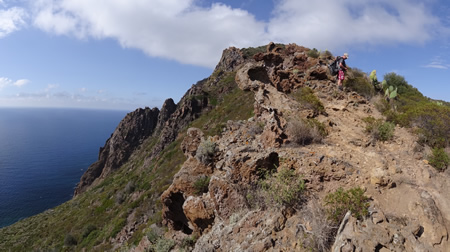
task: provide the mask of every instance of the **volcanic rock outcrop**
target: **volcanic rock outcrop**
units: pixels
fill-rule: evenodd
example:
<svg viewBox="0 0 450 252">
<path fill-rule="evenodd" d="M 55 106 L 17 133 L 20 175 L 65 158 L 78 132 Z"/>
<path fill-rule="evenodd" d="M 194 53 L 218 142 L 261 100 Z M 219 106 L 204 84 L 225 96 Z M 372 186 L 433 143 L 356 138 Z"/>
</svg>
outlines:
<svg viewBox="0 0 450 252">
<path fill-rule="evenodd" d="M 80 182 L 76 187 L 74 195 L 81 193 L 87 189 L 95 180 L 104 178 L 114 170 L 119 168 L 123 163 L 127 161 L 133 151 L 149 136 L 153 133 L 158 121 L 158 117 L 160 113 L 159 109 L 155 108 L 154 109 L 147 108 L 143 109 L 139 109 L 126 115 L 119 124 L 111 136 L 106 142 L 104 147 L 100 148 L 98 160 L 90 166 L 81 178 Z"/>
<path fill-rule="evenodd" d="M 212 161 L 205 164 L 196 157 L 196 151 L 206 138 L 200 129 L 190 128 L 182 146 L 187 160 L 174 178 L 172 184 L 161 196 L 163 221 L 171 230 L 165 237 L 173 239 L 183 239 L 193 234 L 199 236 L 192 251 L 290 251 L 316 250 L 349 251 L 449 251 L 448 231 L 450 227 L 450 200 L 447 196 L 450 180 L 449 174 L 438 172 L 422 160 L 415 158 L 417 137 L 404 128 L 396 127 L 393 140 L 373 143 L 371 138 L 365 131 L 364 117 L 384 118 L 366 98 L 354 92 L 337 91 L 333 77 L 328 74 L 326 66 L 331 57 L 312 58 L 307 56 L 307 49 L 293 44 L 282 48 L 270 43 L 266 52 L 256 54 L 252 59 L 240 60 L 222 58 L 221 64 L 232 64 L 236 73 L 236 82 L 240 89 L 255 93 L 254 116 L 244 121 L 229 121 L 220 134 L 209 139 L 215 146 Z M 264 175 L 261 171 L 274 172 L 283 168 L 290 170 L 305 181 L 305 192 L 295 207 L 287 206 L 274 207 L 259 201 L 258 186 Z M 340 187 L 344 188 L 361 187 L 370 199 L 369 215 L 363 220 L 348 215 L 340 227 L 330 225 L 323 210 L 323 198 Z M 312 118 L 323 125 L 328 135 L 321 140 L 309 145 L 300 146 L 293 143 L 293 135 L 286 126 L 294 120 Z M 309 87 L 320 100 L 324 108 L 320 112 L 307 106 L 290 94 L 302 87 Z M 210 178 L 207 192 L 195 192 L 195 181 L 206 176 Z M 223 55 L 238 55 L 235 49 L 231 49 Z"/>
</svg>

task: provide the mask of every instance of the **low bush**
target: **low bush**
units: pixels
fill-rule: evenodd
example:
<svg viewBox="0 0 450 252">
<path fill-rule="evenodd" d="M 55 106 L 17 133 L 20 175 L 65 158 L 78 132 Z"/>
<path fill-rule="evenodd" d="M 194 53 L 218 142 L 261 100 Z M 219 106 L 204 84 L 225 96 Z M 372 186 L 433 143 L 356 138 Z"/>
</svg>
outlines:
<svg viewBox="0 0 450 252">
<path fill-rule="evenodd" d="M 304 109 L 311 109 L 316 113 L 321 114 L 325 112 L 325 110 L 324 106 L 317 96 L 316 96 L 311 88 L 307 87 L 303 87 L 299 89 L 298 88 L 295 92 L 291 93 L 295 100 L 296 100 L 301 104 Z"/>
<path fill-rule="evenodd" d="M 173 240 L 161 238 L 157 240 L 155 245 L 154 246 L 154 251 L 157 252 L 167 252 L 171 251 L 174 246 L 175 246 L 175 242 Z"/>
<path fill-rule="evenodd" d="M 294 119 L 289 121 L 286 127 L 286 132 L 291 141 L 292 142 L 301 146 L 310 144 L 315 143 L 321 143 L 326 132 L 325 127 L 317 121 L 301 120 Z"/>
<path fill-rule="evenodd" d="M 67 246 L 73 246 L 77 245 L 78 242 L 77 241 L 75 237 L 70 234 L 67 234 L 64 240 L 64 245 Z"/>
<path fill-rule="evenodd" d="M 192 249 L 195 245 L 196 242 L 198 238 L 196 235 L 192 235 L 192 236 L 187 237 L 182 240 L 180 247 L 184 249 Z"/>
<path fill-rule="evenodd" d="M 320 52 L 315 48 L 312 49 L 307 52 L 307 56 L 313 58 L 319 58 L 320 54 Z"/>
<path fill-rule="evenodd" d="M 429 164 L 433 166 L 435 168 L 440 171 L 442 171 L 446 170 L 450 163 L 450 158 L 443 148 L 434 148 L 432 152 L 432 154 L 429 159 Z"/>
<path fill-rule="evenodd" d="M 443 148 L 449 145 L 450 137 L 450 107 L 444 106 L 440 106 L 431 102 L 421 102 L 413 106 L 406 108 L 405 112 L 398 115 L 393 120 L 403 126 L 414 127 L 418 129 L 417 132 L 420 136 L 421 144 L 426 144 L 432 147 Z"/>
<path fill-rule="evenodd" d="M 360 70 L 356 68 L 355 68 L 350 69 L 349 67 L 346 78 L 343 84 L 346 88 L 359 94 L 367 99 L 371 99 L 375 94 L 375 89 L 373 85 L 370 81 L 366 74 Z"/>
<path fill-rule="evenodd" d="M 305 189 L 305 185 L 304 180 L 295 174 L 294 170 L 288 169 L 282 167 L 278 172 L 265 176 L 268 177 L 260 182 L 261 188 L 267 193 L 268 197 L 268 203 L 274 203 L 280 206 L 295 206 L 301 202 L 301 197 Z"/>
<path fill-rule="evenodd" d="M 208 188 L 210 180 L 210 177 L 206 176 L 201 176 L 194 182 L 193 186 L 195 190 L 195 192 L 193 192 L 197 195 L 200 195 L 204 193 L 208 192 Z"/>
<path fill-rule="evenodd" d="M 363 119 L 363 120 L 366 124 L 366 132 L 370 134 L 374 140 L 385 141 L 391 140 L 393 138 L 394 134 L 395 126 L 393 123 L 389 122 L 385 122 L 384 120 L 380 119 L 376 119 L 370 116 Z"/>
<path fill-rule="evenodd" d="M 368 215 L 369 202 L 369 198 L 364 195 L 364 190 L 358 187 L 345 191 L 340 187 L 336 192 L 328 194 L 324 199 L 326 211 L 328 219 L 332 220 L 334 223 L 339 224 L 342 220 L 347 212 L 350 211 L 355 218 L 360 219 Z"/>
<path fill-rule="evenodd" d="M 337 225 L 327 218 L 327 214 L 325 210 L 317 200 L 311 199 L 306 206 L 301 209 L 300 215 L 304 221 L 304 222 L 309 223 L 310 228 L 309 229 L 305 226 L 301 224 L 298 225 L 299 229 L 303 234 L 301 239 L 302 247 L 307 251 L 330 251 L 334 241 L 338 227 Z"/>
<path fill-rule="evenodd" d="M 90 224 L 90 225 L 87 226 L 84 231 L 82 235 L 82 237 L 83 239 L 89 236 L 90 233 L 98 229 L 97 228 L 95 225 Z"/>
<path fill-rule="evenodd" d="M 243 55 L 244 58 L 250 58 L 259 53 L 264 53 L 267 51 L 266 47 L 268 46 L 261 46 L 254 48 L 255 47 L 250 47 L 241 49 L 241 51 Z"/>
<path fill-rule="evenodd" d="M 216 143 L 209 137 L 207 140 L 202 139 L 201 143 L 200 143 L 195 156 L 199 161 L 205 164 L 210 164 L 213 160 L 213 158 L 215 154 Z"/>
</svg>

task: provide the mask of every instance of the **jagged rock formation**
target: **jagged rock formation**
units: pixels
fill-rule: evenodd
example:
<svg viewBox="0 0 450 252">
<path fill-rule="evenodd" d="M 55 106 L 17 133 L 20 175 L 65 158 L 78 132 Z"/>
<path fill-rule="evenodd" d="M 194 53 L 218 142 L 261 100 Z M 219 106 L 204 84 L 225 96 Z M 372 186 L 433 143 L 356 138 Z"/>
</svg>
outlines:
<svg viewBox="0 0 450 252">
<path fill-rule="evenodd" d="M 164 222 L 171 230 L 166 237 L 180 240 L 194 233 L 199 237 L 192 251 L 301 251 L 305 250 L 360 251 L 449 251 L 450 201 L 446 194 L 450 185 L 450 176 L 437 171 L 421 160 L 421 155 L 416 155 L 416 137 L 404 128 L 396 127 L 393 141 L 373 143 L 365 131 L 364 116 L 383 117 L 365 98 L 356 93 L 337 91 L 333 78 L 327 74 L 326 64 L 327 58 L 315 59 L 307 56 L 307 49 L 291 44 L 282 49 L 270 43 L 266 51 L 244 61 L 222 58 L 221 62 L 232 62 L 237 71 L 236 82 L 240 88 L 255 93 L 255 116 L 247 121 L 229 121 L 221 135 L 213 138 L 216 147 L 213 162 L 206 164 L 195 158 L 195 152 L 204 137 L 200 129 L 189 129 L 183 147 L 187 160 L 174 178 L 172 184 L 161 196 Z M 305 180 L 307 192 L 297 208 L 285 207 L 268 207 L 253 201 L 261 170 L 275 170 L 282 166 L 293 170 Z M 321 210 L 324 196 L 340 187 L 349 188 L 357 186 L 362 187 L 371 200 L 368 218 L 361 221 L 349 216 L 337 234 L 334 245 L 330 236 L 338 227 L 329 227 L 324 214 Z M 291 144 L 293 137 L 287 130 L 287 124 L 294 118 L 313 118 L 325 125 L 328 136 L 319 144 L 300 146 Z M 303 86 L 309 86 L 324 105 L 324 111 L 319 112 L 304 105 L 288 94 Z M 203 176 L 210 176 L 208 192 L 199 195 L 194 189 L 195 180 Z M 223 55 L 237 55 L 235 48 Z"/>
<path fill-rule="evenodd" d="M 105 178 L 107 176 L 113 171 L 117 169 L 126 162 L 134 150 L 149 136 L 153 133 L 156 126 L 157 126 L 160 113 L 159 109 L 155 108 L 154 109 L 147 108 L 143 109 L 139 109 L 126 115 L 119 124 L 111 136 L 106 142 L 104 147 L 100 148 L 98 161 L 92 164 L 83 175 L 75 190 L 74 196 L 75 196 L 85 191 L 94 181 Z"/>
</svg>

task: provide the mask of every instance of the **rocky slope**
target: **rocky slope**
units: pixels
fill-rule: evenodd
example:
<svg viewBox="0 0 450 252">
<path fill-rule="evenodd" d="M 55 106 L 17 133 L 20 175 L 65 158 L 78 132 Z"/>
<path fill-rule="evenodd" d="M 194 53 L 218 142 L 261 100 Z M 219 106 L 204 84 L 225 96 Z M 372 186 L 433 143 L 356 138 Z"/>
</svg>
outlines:
<svg viewBox="0 0 450 252">
<path fill-rule="evenodd" d="M 328 74 L 327 65 L 332 59 L 331 54 L 322 54 L 318 57 L 309 56 L 310 49 L 293 44 L 282 46 L 271 43 L 266 47 L 242 49 L 227 48 L 213 74 L 190 88 L 177 105 L 169 98 L 160 109 L 138 109 L 125 117 L 99 152 L 99 160 L 90 166 L 81 179 L 72 200 L 58 207 L 0 230 L 0 250 L 11 251 L 55 250 L 60 251 L 331 251 L 449 251 L 450 199 L 447 194 L 450 183 L 449 169 L 445 172 L 438 172 L 425 161 L 426 150 L 417 145 L 417 138 L 410 130 L 396 126 L 393 139 L 385 142 L 375 141 L 365 130 L 367 116 L 384 119 L 372 102 L 354 92 L 337 90 L 333 77 Z M 349 189 L 360 187 L 371 201 L 367 217 L 358 219 L 349 214 L 339 223 L 332 223 L 327 218 L 324 199 L 339 188 Z M 286 192 L 284 185 L 268 193 L 267 184 L 271 176 L 281 178 L 282 172 L 295 183 L 303 181 L 301 194 L 290 197 L 289 204 L 273 197 Z"/>
<path fill-rule="evenodd" d="M 215 146 L 212 162 L 203 163 L 196 152 L 201 144 L 206 141 L 201 129 L 189 129 L 183 144 L 187 160 L 175 176 L 172 184 L 162 195 L 164 223 L 172 230 L 165 237 L 179 241 L 194 233 L 199 237 L 193 251 L 299 251 L 306 250 L 359 251 L 450 251 L 448 232 L 450 225 L 450 199 L 447 194 L 450 183 L 449 173 L 440 173 L 426 163 L 423 155 L 416 146 L 416 137 L 406 129 L 396 126 L 393 140 L 385 142 L 374 142 L 365 131 L 365 124 L 362 119 L 366 117 L 383 118 L 373 105 L 356 93 L 337 91 L 332 77 L 327 75 L 326 63 L 328 59 L 314 59 L 306 56 L 306 49 L 292 44 L 283 49 L 270 43 L 265 53 L 261 53 L 238 67 L 236 81 L 240 88 L 255 93 L 255 117 L 245 121 L 229 121 L 221 134 L 211 139 Z M 296 207 L 258 205 L 250 200 L 255 197 L 261 176 L 259 171 L 266 169 L 281 169 L 281 166 L 292 170 L 306 182 L 306 192 Z M 329 227 L 321 210 L 325 196 L 339 188 L 361 187 L 370 198 L 369 217 L 360 220 L 348 215 L 336 235 L 337 227 Z M 287 130 L 287 124 L 296 118 L 314 118 L 326 126 L 327 135 L 321 143 L 302 146 L 292 144 L 294 135 Z M 289 94 L 304 86 L 310 87 L 324 106 L 324 110 L 318 113 Z M 210 178 L 206 193 L 197 194 L 194 182 L 206 175 Z M 261 130 L 255 130 L 260 124 Z"/>
</svg>

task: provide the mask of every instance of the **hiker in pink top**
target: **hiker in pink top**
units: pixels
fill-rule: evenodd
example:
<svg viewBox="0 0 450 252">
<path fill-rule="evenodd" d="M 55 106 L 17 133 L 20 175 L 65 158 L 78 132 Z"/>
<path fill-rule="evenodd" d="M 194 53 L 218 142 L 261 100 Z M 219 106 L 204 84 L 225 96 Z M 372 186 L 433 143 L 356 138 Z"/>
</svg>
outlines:
<svg viewBox="0 0 450 252">
<path fill-rule="evenodd" d="M 347 58 L 348 60 L 348 53 L 343 53 L 345 54 L 341 57 L 338 58 L 340 58 L 337 63 L 338 67 L 339 67 L 338 78 L 338 88 L 341 90 L 343 90 L 343 86 L 342 86 L 344 78 L 345 78 L 345 71 L 347 71 L 347 67 L 345 61 Z"/>
</svg>

